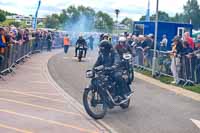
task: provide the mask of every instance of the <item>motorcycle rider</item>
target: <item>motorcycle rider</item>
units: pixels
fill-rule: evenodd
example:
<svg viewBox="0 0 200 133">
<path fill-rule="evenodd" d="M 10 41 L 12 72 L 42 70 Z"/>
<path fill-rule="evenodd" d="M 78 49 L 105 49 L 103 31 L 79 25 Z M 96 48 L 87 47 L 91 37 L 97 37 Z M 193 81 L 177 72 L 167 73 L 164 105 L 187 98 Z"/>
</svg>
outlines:
<svg viewBox="0 0 200 133">
<path fill-rule="evenodd" d="M 119 37 L 118 43 L 119 42 L 116 46 L 115 48 L 120 56 L 121 60 L 123 58 L 123 54 L 126 53 L 130 53 L 132 56 L 133 51 L 132 53 L 132 48 L 130 47 L 131 46 L 126 43 L 126 38 L 124 36 L 120 36 L 122 37 Z"/>
<path fill-rule="evenodd" d="M 118 53 L 120 57 L 120 60 L 123 60 L 123 54 L 127 53 L 131 54 L 132 58 L 131 63 L 132 65 L 128 67 L 127 68 L 126 64 L 121 63 L 121 68 L 124 68 L 122 69 L 129 72 L 129 74 L 133 73 L 131 74 L 133 75 L 134 69 L 133 69 L 134 66 L 132 62 L 133 62 L 133 51 L 132 47 L 128 44 L 125 37 L 124 36 L 120 36 L 118 42 L 118 43 L 115 47 L 115 48 Z M 134 77 L 132 76 L 130 74 L 129 76 L 130 82 L 128 83 L 131 83 L 132 82 Z M 132 68 L 130 68 L 131 66 Z"/>
<path fill-rule="evenodd" d="M 94 66 L 94 68 L 95 70 L 95 67 L 102 66 L 102 65 L 106 68 L 110 68 L 115 71 L 114 72 L 112 75 L 110 75 L 117 83 L 119 87 L 117 91 L 117 95 L 123 97 L 121 98 L 125 99 L 131 91 L 129 86 L 126 82 L 124 78 L 123 80 L 122 73 L 123 71 L 118 67 L 120 63 L 120 58 L 117 52 L 113 49 L 112 45 L 109 41 L 108 39 L 108 35 L 106 34 L 104 34 L 103 39 L 100 43 L 99 48 L 99 55 L 97 60 Z"/>
<path fill-rule="evenodd" d="M 83 45 L 84 51 L 84 59 L 86 57 L 87 51 L 87 45 L 86 41 L 81 34 L 80 36 L 79 34 L 79 37 L 77 41 L 76 42 L 75 55 L 75 57 L 77 57 L 77 53 L 81 45 L 82 47 Z"/>
</svg>

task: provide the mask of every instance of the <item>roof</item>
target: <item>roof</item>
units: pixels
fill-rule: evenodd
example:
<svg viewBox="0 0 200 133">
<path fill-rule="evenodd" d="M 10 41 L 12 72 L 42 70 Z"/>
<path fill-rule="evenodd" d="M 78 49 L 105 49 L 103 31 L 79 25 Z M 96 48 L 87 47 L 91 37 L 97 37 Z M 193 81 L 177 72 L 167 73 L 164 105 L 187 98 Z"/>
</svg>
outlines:
<svg viewBox="0 0 200 133">
<path fill-rule="evenodd" d="M 192 24 L 186 23 L 182 23 L 178 22 L 180 23 L 176 22 L 172 22 L 162 21 L 158 21 L 158 23 L 162 23 L 175 24 L 185 25 L 192 26 Z M 155 21 L 135 21 L 132 23 L 155 23 Z"/>
</svg>

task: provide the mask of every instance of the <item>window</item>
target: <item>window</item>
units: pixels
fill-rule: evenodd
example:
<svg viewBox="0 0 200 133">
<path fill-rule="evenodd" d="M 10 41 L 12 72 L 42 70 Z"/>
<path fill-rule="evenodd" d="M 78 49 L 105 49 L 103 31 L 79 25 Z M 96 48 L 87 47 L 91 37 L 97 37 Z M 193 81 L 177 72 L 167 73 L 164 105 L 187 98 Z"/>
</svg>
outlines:
<svg viewBox="0 0 200 133">
<path fill-rule="evenodd" d="M 144 24 L 135 24 L 135 29 L 133 30 L 137 33 L 136 34 L 140 35 L 144 35 Z"/>
</svg>

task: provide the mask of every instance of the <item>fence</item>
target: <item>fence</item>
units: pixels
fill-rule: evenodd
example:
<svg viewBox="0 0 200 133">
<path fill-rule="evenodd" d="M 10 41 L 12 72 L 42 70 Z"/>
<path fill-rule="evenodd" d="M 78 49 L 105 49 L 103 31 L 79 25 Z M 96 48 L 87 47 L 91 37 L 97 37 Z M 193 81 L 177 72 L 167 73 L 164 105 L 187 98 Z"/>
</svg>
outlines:
<svg viewBox="0 0 200 133">
<path fill-rule="evenodd" d="M 199 84 L 200 82 L 200 51 L 191 54 L 191 56 L 184 54 L 175 58 L 172 58 L 170 53 L 165 51 L 156 51 L 156 74 L 159 75 L 163 75 L 172 77 L 177 78 L 184 82 L 184 86 L 185 85 L 189 83 L 195 83 Z M 140 47 L 134 49 L 135 53 L 135 66 L 139 68 L 149 70 L 147 71 L 152 71 L 152 70 L 153 50 L 148 50 L 144 51 L 144 49 Z"/>
<path fill-rule="evenodd" d="M 5 48 L 5 53 L 2 55 L 0 55 L 0 74 L 6 73 L 7 72 L 11 72 L 13 71 L 13 67 L 21 61 L 28 57 L 32 54 L 36 53 L 48 48 L 48 44 L 46 40 L 44 39 L 37 40 L 33 39 L 31 39 L 31 40 L 25 43 L 20 45 L 18 44 L 11 44 L 9 47 Z M 52 42 L 51 48 L 58 48 L 62 47 L 62 42 L 58 40 L 60 39 L 55 39 L 54 42 Z"/>
</svg>

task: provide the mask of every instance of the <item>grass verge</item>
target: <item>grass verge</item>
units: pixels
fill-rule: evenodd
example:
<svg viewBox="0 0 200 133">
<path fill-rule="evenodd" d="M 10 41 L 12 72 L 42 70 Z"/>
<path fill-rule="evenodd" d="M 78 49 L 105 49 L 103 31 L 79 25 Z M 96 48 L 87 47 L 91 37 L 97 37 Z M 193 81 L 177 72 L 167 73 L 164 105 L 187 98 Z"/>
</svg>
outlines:
<svg viewBox="0 0 200 133">
<path fill-rule="evenodd" d="M 184 89 L 192 91 L 196 93 L 199 93 L 200 95 L 200 84 L 196 85 L 196 84 L 192 86 L 183 86 L 179 85 L 178 87 L 180 87 Z M 156 79 L 166 84 L 171 84 L 171 83 L 173 80 L 173 78 L 168 76 L 162 76 L 164 75 L 160 76 L 159 76 L 154 79 Z M 152 75 L 151 71 L 147 71 L 149 70 L 135 68 L 135 71 L 150 77 L 152 77 Z M 177 86 L 176 84 L 172 84 L 172 85 Z"/>
</svg>

